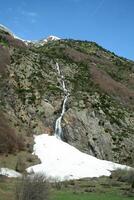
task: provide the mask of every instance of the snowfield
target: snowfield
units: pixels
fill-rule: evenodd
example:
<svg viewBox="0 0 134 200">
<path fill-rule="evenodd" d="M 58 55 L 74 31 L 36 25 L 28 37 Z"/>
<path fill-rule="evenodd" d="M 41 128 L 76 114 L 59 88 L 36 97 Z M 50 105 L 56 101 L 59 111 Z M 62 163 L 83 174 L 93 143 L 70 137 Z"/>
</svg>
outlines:
<svg viewBox="0 0 134 200">
<path fill-rule="evenodd" d="M 112 171 L 119 168 L 122 169 L 130 169 L 130 167 L 103 160 L 101 160 L 87 154 L 80 152 L 79 150 L 72 146 L 62 141 L 55 136 L 50 136 L 46 134 L 42 134 L 42 135 L 35 136 L 34 154 L 37 155 L 41 162 L 41 164 L 29 167 L 26 172 L 33 173 L 42 173 L 51 178 L 52 179 L 61 180 L 59 181 L 74 179 L 78 179 L 88 177 L 99 177 L 104 175 L 105 176 L 110 176 L 111 172 Z"/>
</svg>

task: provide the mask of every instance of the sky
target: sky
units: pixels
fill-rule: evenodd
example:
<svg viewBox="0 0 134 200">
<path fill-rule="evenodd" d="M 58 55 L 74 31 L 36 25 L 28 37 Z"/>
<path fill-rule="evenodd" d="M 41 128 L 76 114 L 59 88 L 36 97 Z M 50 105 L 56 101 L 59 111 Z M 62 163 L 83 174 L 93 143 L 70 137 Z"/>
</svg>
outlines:
<svg viewBox="0 0 134 200">
<path fill-rule="evenodd" d="M 0 23 L 8 27 L 13 32 L 18 36 L 24 39 L 29 40 L 36 40 L 40 39 L 45 38 L 50 35 L 55 35 L 61 38 L 67 38 L 94 41 L 105 48 L 121 56 L 125 57 L 129 59 L 134 60 L 134 0 L 0 0 Z"/>
</svg>

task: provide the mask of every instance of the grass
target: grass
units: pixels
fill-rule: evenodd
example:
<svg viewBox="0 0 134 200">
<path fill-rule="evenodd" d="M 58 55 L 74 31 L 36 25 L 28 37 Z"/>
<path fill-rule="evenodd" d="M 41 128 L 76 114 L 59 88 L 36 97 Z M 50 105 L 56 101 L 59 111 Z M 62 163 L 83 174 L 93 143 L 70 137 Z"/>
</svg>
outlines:
<svg viewBox="0 0 134 200">
<path fill-rule="evenodd" d="M 50 200 L 134 200 L 134 190 L 131 194 L 129 193 L 128 193 L 130 186 L 130 185 L 126 183 L 113 180 L 113 179 L 103 177 L 98 179 L 93 179 L 81 180 L 65 182 L 61 183 L 61 187 L 56 188 L 56 186 L 55 185 L 51 185 L 50 190 Z M 16 181 L 15 179 L 11 179 L 5 178 L 4 180 L 0 180 L 0 200 L 14 200 L 15 198 L 14 193 L 15 195 L 15 185 Z"/>
<path fill-rule="evenodd" d="M 71 181 L 67 183 L 63 186 L 62 185 L 61 190 L 55 190 L 52 195 L 51 200 L 130 200 L 134 199 L 134 194 L 128 192 L 130 188 L 130 185 L 126 183 L 122 183 L 109 178 L 101 177 L 103 178 L 95 179 L 91 179 L 76 181 Z M 130 194 L 131 196 L 131 197 L 129 196 Z M 133 198 L 132 196 L 133 194 Z"/>
<path fill-rule="evenodd" d="M 0 200 L 10 200 L 8 199 L 13 200 L 14 200 L 15 197 L 14 196 L 15 182 L 15 181 L 16 180 L 12 179 L 13 180 L 5 178 L 6 179 L 2 180 L 0 178 Z"/>
<path fill-rule="evenodd" d="M 30 155 L 32 154 L 26 151 L 22 151 L 20 152 L 19 152 L 13 155 L 14 154 L 2 155 L 0 157 L 0 167 L 10 168 L 11 169 L 16 170 L 16 166 L 18 161 L 19 160 L 21 159 L 25 165 L 25 169 L 26 168 L 32 165 L 39 163 L 38 159 L 36 158 L 38 157 L 32 156 Z"/>
<path fill-rule="evenodd" d="M 121 195 L 117 194 L 113 192 L 114 193 L 77 193 L 65 191 L 63 191 L 59 192 L 55 193 L 55 194 L 52 198 L 51 200 L 54 200 L 52 199 L 57 200 L 130 200 L 134 199 L 134 198 L 130 197 L 124 197 Z"/>
</svg>

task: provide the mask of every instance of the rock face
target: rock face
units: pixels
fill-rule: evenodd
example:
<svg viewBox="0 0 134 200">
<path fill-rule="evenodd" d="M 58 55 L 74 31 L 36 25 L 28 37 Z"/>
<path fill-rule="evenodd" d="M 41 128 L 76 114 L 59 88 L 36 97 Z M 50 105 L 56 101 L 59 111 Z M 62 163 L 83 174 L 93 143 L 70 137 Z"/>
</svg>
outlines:
<svg viewBox="0 0 134 200">
<path fill-rule="evenodd" d="M 130 159 L 132 162 L 133 158 L 133 144 L 134 136 L 130 134 L 130 135 L 125 136 L 120 129 L 120 126 L 112 125 L 105 115 L 106 114 L 96 116 L 94 112 L 88 109 L 79 110 L 75 109 L 69 109 L 64 118 L 65 124 L 64 129 L 64 133 L 65 141 L 81 150 L 82 151 L 89 154 L 101 159 L 110 160 L 122 163 L 127 163 L 131 164 Z"/>
<path fill-rule="evenodd" d="M 95 43 L 91 42 L 70 40 L 63 40 L 49 41 L 42 46 L 32 43 L 26 45 L 23 41 L 13 38 L 13 36 L 3 30 L 0 30 L 0 110 L 16 133 L 22 133 L 27 141 L 28 137 L 34 134 L 46 133 L 52 135 L 54 132 L 55 121 L 59 116 L 61 109 L 64 95 L 57 74 L 55 67 L 56 62 L 58 62 L 61 70 L 64 75 L 67 88 L 70 94 L 66 108 L 66 112 L 62 121 L 62 126 L 64 133 L 64 140 L 82 151 L 95 156 L 100 159 L 104 159 L 125 164 L 134 165 L 134 116 L 133 112 L 134 104 L 134 88 L 133 84 L 134 66 L 134 62 L 117 56 L 101 47 Z"/>
</svg>

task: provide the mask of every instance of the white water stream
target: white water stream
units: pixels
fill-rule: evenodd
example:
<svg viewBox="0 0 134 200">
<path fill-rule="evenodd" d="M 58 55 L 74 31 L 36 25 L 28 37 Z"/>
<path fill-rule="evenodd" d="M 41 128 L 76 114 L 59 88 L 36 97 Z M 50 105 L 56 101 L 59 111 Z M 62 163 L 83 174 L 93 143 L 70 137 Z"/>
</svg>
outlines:
<svg viewBox="0 0 134 200">
<path fill-rule="evenodd" d="M 61 121 L 63 116 L 65 112 L 66 103 L 69 95 L 68 89 L 67 91 L 65 84 L 64 77 L 61 73 L 60 68 L 58 63 L 56 63 L 56 68 L 60 81 L 60 83 L 62 87 L 64 94 L 64 98 L 62 107 L 62 111 L 60 115 L 56 121 L 55 126 L 55 136 L 60 139 L 62 138 L 63 134 L 62 135 Z"/>
</svg>

